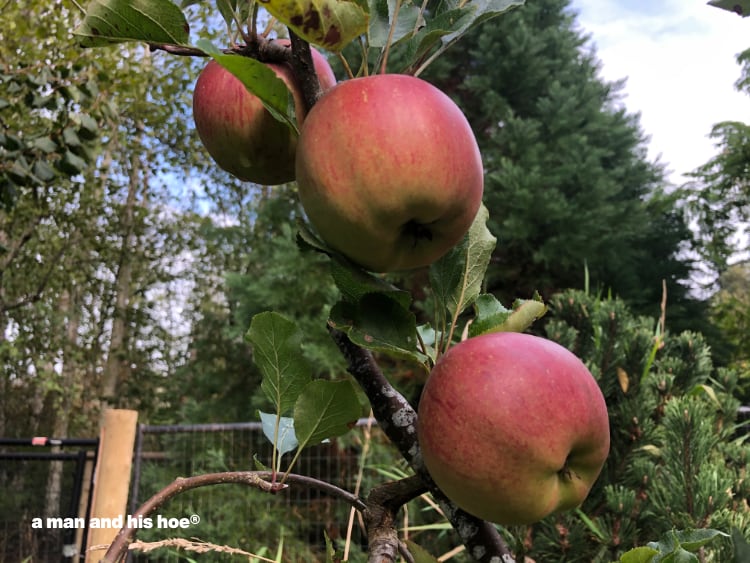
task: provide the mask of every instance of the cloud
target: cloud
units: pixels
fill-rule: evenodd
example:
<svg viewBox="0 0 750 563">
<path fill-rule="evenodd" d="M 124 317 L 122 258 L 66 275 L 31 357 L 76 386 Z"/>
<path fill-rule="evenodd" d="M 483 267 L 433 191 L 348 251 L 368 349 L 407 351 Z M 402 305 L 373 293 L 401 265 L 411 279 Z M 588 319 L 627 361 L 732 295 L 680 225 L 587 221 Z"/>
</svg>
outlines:
<svg viewBox="0 0 750 563">
<path fill-rule="evenodd" d="M 704 163 L 716 153 L 708 136 L 714 124 L 724 120 L 750 121 L 750 98 L 734 89 L 734 82 L 739 78 L 740 70 L 735 56 L 750 46 L 750 21 L 695 0 L 666 0 L 659 2 L 636 0 L 625 3 L 618 0 L 573 0 L 571 7 L 578 15 L 577 21 L 582 31 L 590 36 L 602 66 L 601 78 L 612 81 L 627 78 L 624 103 L 630 113 L 640 113 L 643 132 L 650 137 L 649 154 L 651 158 L 659 158 L 667 167 L 672 183 L 683 183 L 684 175 Z"/>
</svg>

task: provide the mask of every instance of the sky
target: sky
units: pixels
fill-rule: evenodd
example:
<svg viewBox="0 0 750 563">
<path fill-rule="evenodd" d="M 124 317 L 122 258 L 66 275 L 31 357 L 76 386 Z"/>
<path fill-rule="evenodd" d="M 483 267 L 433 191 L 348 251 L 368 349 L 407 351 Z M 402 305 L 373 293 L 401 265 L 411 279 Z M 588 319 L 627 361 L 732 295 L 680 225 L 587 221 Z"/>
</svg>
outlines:
<svg viewBox="0 0 750 563">
<path fill-rule="evenodd" d="M 639 113 L 642 130 L 649 138 L 649 157 L 666 165 L 669 180 L 677 186 L 688 180 L 684 175 L 706 162 L 717 152 L 709 136 L 712 126 L 720 121 L 733 120 L 750 123 L 750 97 L 737 91 L 733 85 L 740 76 L 740 67 L 736 61 L 736 55 L 750 47 L 750 19 L 707 5 L 705 0 L 572 0 L 571 9 L 578 14 L 577 21 L 580 29 L 589 36 L 602 67 L 600 76 L 607 81 L 626 79 L 624 103 L 629 113 Z"/>
</svg>

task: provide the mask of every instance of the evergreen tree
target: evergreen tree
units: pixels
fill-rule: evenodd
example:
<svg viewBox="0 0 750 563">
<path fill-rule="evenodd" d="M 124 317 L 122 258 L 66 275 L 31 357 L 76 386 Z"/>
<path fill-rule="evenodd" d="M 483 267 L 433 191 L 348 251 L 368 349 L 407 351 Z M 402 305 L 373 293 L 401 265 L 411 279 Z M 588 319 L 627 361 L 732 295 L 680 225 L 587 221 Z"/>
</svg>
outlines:
<svg viewBox="0 0 750 563">
<path fill-rule="evenodd" d="M 580 291 L 567 291 L 551 298 L 551 319 L 546 328 L 548 337 L 568 347 L 583 359 L 599 382 L 609 409 L 611 433 L 610 455 L 596 485 L 582 507 L 583 514 L 571 512 L 553 516 L 528 529 L 514 529 L 516 536 L 523 539 L 533 560 L 575 562 L 614 561 L 631 548 L 658 540 L 671 529 L 712 528 L 728 534 L 735 527 L 743 538 L 750 538 L 750 513 L 746 500 L 750 493 L 745 475 L 750 459 L 750 450 L 737 420 L 739 372 L 714 368 L 705 338 L 694 332 L 673 333 L 663 328 L 663 320 L 635 316 L 621 299 L 598 299 Z M 732 557 L 732 541 L 727 538 L 712 543 L 705 551 L 703 561 L 741 561 Z"/>
<path fill-rule="evenodd" d="M 485 164 L 485 202 L 490 211 L 492 232 L 499 238 L 488 278 L 489 289 L 506 302 L 538 291 L 546 298 L 561 288 L 583 287 L 586 268 L 593 288 L 620 295 L 640 311 L 657 312 L 662 292 L 662 280 L 666 280 L 673 322 L 696 321 L 703 311 L 688 300 L 686 288 L 681 282 L 690 276 L 691 264 L 678 255 L 682 242 L 692 237 L 675 196 L 666 193 L 662 165 L 647 161 L 645 140 L 636 115 L 628 114 L 620 98 L 622 83 L 606 83 L 598 77 L 599 64 L 586 36 L 581 33 L 566 0 L 538 0 L 484 23 L 479 31 L 463 39 L 431 67 L 429 77 L 458 101 L 476 132 Z"/>
</svg>

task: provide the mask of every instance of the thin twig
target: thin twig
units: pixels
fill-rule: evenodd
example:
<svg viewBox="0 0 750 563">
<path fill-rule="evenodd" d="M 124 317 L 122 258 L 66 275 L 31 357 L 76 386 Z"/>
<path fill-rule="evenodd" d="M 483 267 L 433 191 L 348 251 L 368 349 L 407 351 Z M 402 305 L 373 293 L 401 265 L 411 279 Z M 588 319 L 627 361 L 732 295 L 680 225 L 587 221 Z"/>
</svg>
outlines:
<svg viewBox="0 0 750 563">
<path fill-rule="evenodd" d="M 281 487 L 270 482 L 273 473 L 265 471 L 246 471 L 242 472 L 232 472 L 214 473 L 185 478 L 179 478 L 153 496 L 140 507 L 132 516 L 135 521 L 140 517 L 148 517 L 172 498 L 186 491 L 210 485 L 229 484 L 239 484 L 249 486 L 271 494 L 275 494 L 289 487 Z M 287 482 L 291 485 L 297 485 L 312 489 L 316 489 L 338 499 L 346 502 L 362 511 L 367 509 L 367 505 L 357 496 L 330 483 L 302 475 L 290 474 L 287 478 Z M 138 528 L 123 527 L 118 533 L 101 561 L 103 563 L 115 563 L 121 560 L 134 538 Z"/>
<path fill-rule="evenodd" d="M 359 459 L 359 467 L 357 477 L 355 482 L 354 495 L 359 495 L 364 474 L 365 464 L 366 459 L 369 452 L 371 441 L 371 434 L 373 419 L 372 411 L 370 411 L 367 424 L 363 430 L 364 440 L 362 450 Z M 355 507 L 351 507 L 350 513 L 347 525 L 346 536 L 343 556 L 344 560 L 348 560 L 355 517 L 358 513 Z"/>
<path fill-rule="evenodd" d="M 148 45 L 150 50 L 153 51 L 161 50 L 173 55 L 181 56 L 202 57 L 210 56 L 203 51 L 193 47 L 163 44 L 149 43 Z"/>
</svg>

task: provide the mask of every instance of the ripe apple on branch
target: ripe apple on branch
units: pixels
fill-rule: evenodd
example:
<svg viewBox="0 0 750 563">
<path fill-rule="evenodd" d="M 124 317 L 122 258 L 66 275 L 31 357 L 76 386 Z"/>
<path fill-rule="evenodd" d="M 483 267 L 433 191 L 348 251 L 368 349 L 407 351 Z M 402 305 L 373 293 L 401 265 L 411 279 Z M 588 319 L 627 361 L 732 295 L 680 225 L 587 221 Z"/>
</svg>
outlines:
<svg viewBox="0 0 750 563">
<path fill-rule="evenodd" d="M 243 181 L 272 185 L 293 181 L 297 133 L 270 113 L 259 98 L 247 90 L 241 81 L 216 61 L 211 60 L 201 73 L 196 83 L 193 96 L 193 115 L 197 131 L 207 151 L 220 167 Z M 278 63 L 268 62 L 267 64 L 286 85 L 293 97 L 297 123 L 302 124 L 306 111 L 302 92 L 289 63 L 283 62 Z M 318 50 L 312 49 L 312 58 L 320 86 L 323 91 L 330 89 L 337 81 L 325 57 Z M 275 43 L 286 48 L 292 42 L 287 39 L 278 39 Z"/>
<path fill-rule="evenodd" d="M 378 498 L 377 505 L 387 513 L 367 535 L 387 537 L 388 559 L 399 550 L 394 516 L 401 504 L 428 488 L 439 502 L 473 558 L 483 563 L 514 560 L 496 528 L 483 518 L 502 524 L 529 523 L 581 503 L 602 468 L 609 446 L 607 410 L 594 378 L 570 352 L 539 338 L 501 331 L 522 331 L 545 310 L 536 299 L 507 311 L 490 295 L 481 294 L 484 275 L 496 241 L 486 228 L 487 210 L 481 205 L 484 172 L 477 142 L 464 115 L 450 98 L 417 76 L 426 65 L 477 24 L 523 2 L 507 0 L 439 6 L 431 14 L 424 3 L 358 3 L 341 0 L 267 0 L 261 4 L 290 30 L 290 49 L 255 32 L 256 9 L 239 17 L 223 14 L 229 28 L 250 17 L 252 25 L 240 32 L 246 44 L 221 50 L 204 40 L 189 46 L 187 21 L 172 2 L 145 1 L 134 28 L 125 28 L 96 2 L 78 32 L 84 47 L 137 38 L 171 53 L 213 57 L 198 80 L 194 96 L 195 122 L 202 140 L 219 165 L 241 179 L 268 185 L 297 179 L 301 203 L 314 230 L 300 228 L 301 245 L 328 253 L 342 300 L 332 308 L 329 329 L 382 427 L 418 476 L 394 498 Z M 276 425 L 293 408 L 291 429 L 305 428 L 308 440 L 326 438 L 318 419 L 333 421 L 331 428 L 346 430 L 354 411 L 346 380 L 314 382 L 327 416 L 322 418 L 301 385 L 287 385 L 286 377 L 310 378 L 311 369 L 290 342 L 300 342 L 295 323 L 271 312 L 254 317 L 248 337 L 255 347 L 271 347 L 255 359 L 264 375 L 264 388 L 273 390 Z M 418 413 L 381 373 L 373 354 L 387 354 L 420 364 L 429 375 Z M 371 272 L 390 272 L 427 268 L 434 308 L 430 325 L 417 326 L 411 295 Z M 310 44 L 338 53 L 356 37 L 362 47 L 362 76 L 336 83 L 329 65 Z M 409 55 L 401 73 L 387 73 L 388 52 L 399 47 Z M 331 382 L 348 403 L 343 410 L 324 392 Z M 369 75 L 369 60 L 379 72 Z"/>
</svg>

